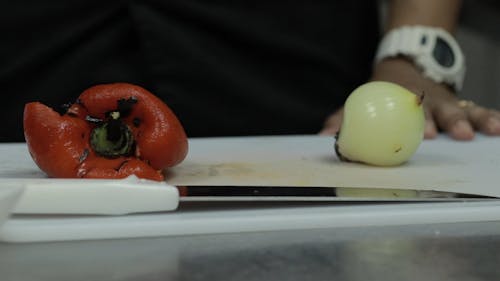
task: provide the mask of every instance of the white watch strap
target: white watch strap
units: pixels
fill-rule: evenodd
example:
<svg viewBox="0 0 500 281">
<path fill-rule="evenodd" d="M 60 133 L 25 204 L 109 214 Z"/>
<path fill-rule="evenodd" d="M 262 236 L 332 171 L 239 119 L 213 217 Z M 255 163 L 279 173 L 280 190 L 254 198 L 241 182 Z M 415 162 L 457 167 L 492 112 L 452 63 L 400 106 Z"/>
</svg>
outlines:
<svg viewBox="0 0 500 281">
<path fill-rule="evenodd" d="M 418 26 L 406 26 L 393 30 L 386 34 L 380 43 L 379 48 L 378 48 L 375 61 L 378 62 L 387 57 L 393 57 L 399 55 L 404 55 L 413 57 L 423 53 L 424 49 L 421 44 L 421 39 L 425 34 L 425 30 Z M 428 44 L 423 46 L 429 46 Z"/>
<path fill-rule="evenodd" d="M 440 28 L 424 26 L 403 26 L 389 32 L 384 36 L 379 45 L 375 58 L 375 64 L 386 58 L 401 55 L 411 58 L 416 65 L 422 69 L 423 75 L 439 83 L 443 82 L 451 85 L 457 90 L 461 89 L 463 83 L 465 72 L 465 61 L 462 53 L 458 45 L 451 34 Z M 455 58 L 455 65 L 450 69 L 445 69 L 441 66 L 433 59 L 432 54 L 436 39 L 438 35 L 449 43 L 454 51 Z"/>
</svg>

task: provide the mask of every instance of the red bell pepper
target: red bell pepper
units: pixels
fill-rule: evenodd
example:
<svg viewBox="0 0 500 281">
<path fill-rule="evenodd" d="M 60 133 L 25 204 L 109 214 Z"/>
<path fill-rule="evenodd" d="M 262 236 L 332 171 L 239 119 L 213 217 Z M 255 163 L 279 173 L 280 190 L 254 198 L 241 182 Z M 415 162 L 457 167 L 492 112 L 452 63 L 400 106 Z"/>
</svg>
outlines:
<svg viewBox="0 0 500 281">
<path fill-rule="evenodd" d="M 165 103 L 148 91 L 138 86 L 125 83 L 116 83 L 95 86 L 88 89 L 81 94 L 75 103 L 69 105 L 67 111 L 62 115 L 39 102 L 32 102 L 25 105 L 24 114 L 24 132 L 29 151 L 36 164 L 50 177 L 69 178 L 123 178 L 133 174 L 141 178 L 156 180 L 163 180 L 162 170 L 180 163 L 187 156 L 188 142 L 184 129 L 176 116 Z"/>
</svg>

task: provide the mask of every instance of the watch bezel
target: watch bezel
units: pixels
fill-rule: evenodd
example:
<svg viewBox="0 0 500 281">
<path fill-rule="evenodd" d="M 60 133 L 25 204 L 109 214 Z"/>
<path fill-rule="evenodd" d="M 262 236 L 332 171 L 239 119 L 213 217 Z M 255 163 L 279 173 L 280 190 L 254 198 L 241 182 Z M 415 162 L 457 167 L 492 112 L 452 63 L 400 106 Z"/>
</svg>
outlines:
<svg viewBox="0 0 500 281">
<path fill-rule="evenodd" d="M 442 81 L 451 82 L 445 78 L 452 78 L 456 75 L 460 75 L 460 73 L 464 64 L 464 57 L 458 44 L 450 34 L 440 29 L 428 29 L 421 34 L 426 37 L 426 43 L 421 49 L 423 52 L 415 56 L 415 62 L 426 71 L 432 71 L 431 69 L 439 75 L 443 77 Z M 440 38 L 448 45 L 452 52 L 454 57 L 454 61 L 452 67 L 447 67 L 440 64 L 433 55 L 433 52 L 436 47 L 438 38 Z M 431 64 L 433 68 L 428 68 L 429 64 Z"/>
</svg>

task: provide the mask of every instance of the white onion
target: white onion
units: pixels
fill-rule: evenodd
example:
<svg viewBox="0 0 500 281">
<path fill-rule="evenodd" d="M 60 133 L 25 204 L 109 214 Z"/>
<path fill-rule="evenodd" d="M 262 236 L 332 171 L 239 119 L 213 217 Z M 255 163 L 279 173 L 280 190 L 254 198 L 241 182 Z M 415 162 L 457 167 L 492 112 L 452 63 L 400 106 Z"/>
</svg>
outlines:
<svg viewBox="0 0 500 281">
<path fill-rule="evenodd" d="M 345 103 L 343 121 L 335 144 L 336 152 L 342 160 L 351 161 L 380 166 L 390 166 L 399 165 L 409 160 L 416 151 L 423 139 L 425 120 L 422 103 L 423 96 L 418 96 L 398 85 L 390 82 L 374 81 L 360 86 L 351 93 Z"/>
</svg>

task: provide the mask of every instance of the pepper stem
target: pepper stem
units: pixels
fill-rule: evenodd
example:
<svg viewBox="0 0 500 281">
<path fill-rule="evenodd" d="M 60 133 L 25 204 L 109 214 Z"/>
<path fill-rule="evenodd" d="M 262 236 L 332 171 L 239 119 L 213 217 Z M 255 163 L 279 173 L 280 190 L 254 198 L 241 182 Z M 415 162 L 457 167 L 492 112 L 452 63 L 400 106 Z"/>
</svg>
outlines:
<svg viewBox="0 0 500 281">
<path fill-rule="evenodd" d="M 120 114 L 117 110 L 109 114 L 110 118 L 99 126 L 94 128 L 91 133 L 90 140 L 91 147 L 98 155 L 109 158 L 113 158 L 130 155 L 134 142 L 133 134 L 130 129 L 120 118 Z"/>
</svg>

